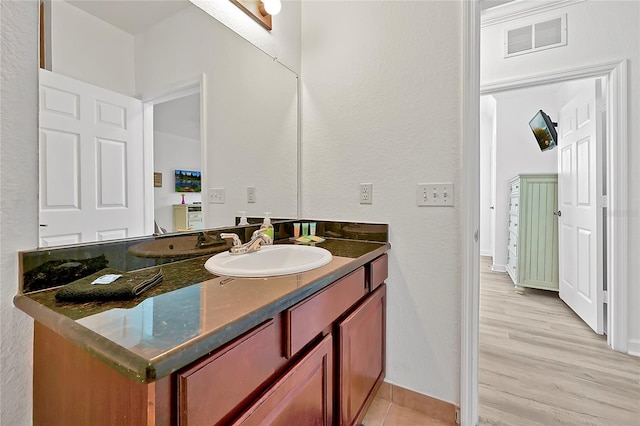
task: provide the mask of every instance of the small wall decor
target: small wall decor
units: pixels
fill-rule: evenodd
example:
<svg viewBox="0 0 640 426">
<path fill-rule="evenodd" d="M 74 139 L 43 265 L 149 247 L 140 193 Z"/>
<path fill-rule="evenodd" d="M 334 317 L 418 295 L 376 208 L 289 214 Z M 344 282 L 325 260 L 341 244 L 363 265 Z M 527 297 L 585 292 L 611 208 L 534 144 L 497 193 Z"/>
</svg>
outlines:
<svg viewBox="0 0 640 426">
<path fill-rule="evenodd" d="M 175 192 L 201 192 L 201 171 L 195 171 L 185 170 L 175 169 Z"/>
<path fill-rule="evenodd" d="M 162 173 L 160 172 L 154 172 L 154 187 L 162 187 Z"/>
</svg>

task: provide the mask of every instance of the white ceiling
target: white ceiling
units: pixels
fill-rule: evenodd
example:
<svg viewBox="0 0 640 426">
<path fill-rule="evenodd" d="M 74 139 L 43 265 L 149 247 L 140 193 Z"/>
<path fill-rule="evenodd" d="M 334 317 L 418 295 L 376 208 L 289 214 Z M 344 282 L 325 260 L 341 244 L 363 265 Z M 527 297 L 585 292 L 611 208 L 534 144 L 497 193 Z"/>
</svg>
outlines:
<svg viewBox="0 0 640 426">
<path fill-rule="evenodd" d="M 480 0 L 480 6 L 482 10 L 483 10 L 495 7 L 507 3 L 514 1 L 515 0 Z"/>
<path fill-rule="evenodd" d="M 156 23 L 173 15 L 191 4 L 189 0 L 67 0 L 67 2 L 133 35 L 146 30 Z"/>
<path fill-rule="evenodd" d="M 65 0 L 69 3 L 133 35 L 137 34 L 148 29 L 156 23 L 171 16 L 190 5 L 190 0 Z M 489 9 L 515 0 L 480 0 L 481 10 Z"/>
</svg>

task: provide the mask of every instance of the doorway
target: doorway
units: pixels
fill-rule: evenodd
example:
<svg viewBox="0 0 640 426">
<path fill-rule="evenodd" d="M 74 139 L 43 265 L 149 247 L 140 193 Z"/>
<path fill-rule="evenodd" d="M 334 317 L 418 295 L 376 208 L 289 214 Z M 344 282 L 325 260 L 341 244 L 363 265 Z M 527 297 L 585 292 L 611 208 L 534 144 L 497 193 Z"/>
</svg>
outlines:
<svg viewBox="0 0 640 426">
<path fill-rule="evenodd" d="M 204 162 L 206 155 L 204 116 L 204 73 L 201 77 L 166 90 L 157 95 L 145 97 L 144 106 L 144 123 L 145 169 L 150 171 L 146 197 L 151 207 L 147 212 L 154 225 L 155 234 L 185 231 L 199 230 L 205 228 L 206 203 L 203 203 L 202 182 L 206 182 L 206 168 Z M 177 184 L 184 179 L 190 180 L 188 185 Z"/>
<path fill-rule="evenodd" d="M 566 199 L 574 186 L 588 192 L 590 201 L 599 200 L 605 195 L 606 181 L 602 175 L 606 158 L 603 151 L 594 149 L 605 142 L 605 132 L 599 132 L 599 137 L 593 139 L 592 161 L 588 162 L 589 175 L 593 177 L 589 185 L 564 185 L 560 188 L 556 183 L 559 169 L 566 159 L 559 163 L 560 151 L 575 161 L 577 156 L 561 148 L 540 150 L 528 123 L 541 110 L 550 116 L 552 121 L 559 122 L 566 103 L 576 97 L 592 99 L 587 106 L 594 110 L 594 104 L 603 109 L 601 114 L 580 125 L 581 133 L 588 128 L 604 130 L 606 122 L 611 120 L 603 106 L 607 103 L 595 100 L 596 92 L 603 93 L 599 88 L 606 87 L 606 77 L 582 79 L 487 94 L 481 97 L 480 123 L 480 222 L 481 226 L 480 255 L 492 257 L 491 270 L 503 272 L 508 270 L 519 290 L 525 287 L 559 290 L 560 297 L 599 334 L 603 334 L 605 300 L 601 297 L 605 290 L 604 228 L 602 222 L 606 217 L 606 207 L 593 203 L 589 216 L 594 223 L 591 229 L 581 224 L 582 236 L 588 228 L 590 233 L 593 270 L 581 281 L 591 286 L 585 290 L 575 285 L 576 277 L 580 272 L 577 268 L 576 250 L 558 251 L 558 245 L 568 248 L 568 241 L 573 241 L 568 232 L 570 213 L 568 204 L 557 207 L 558 190 L 563 189 Z M 527 197 L 509 194 L 509 181 L 521 175 L 520 187 L 529 182 Z M 561 141 L 568 141 L 573 134 L 568 129 L 577 119 L 568 117 L 556 128 Z M 574 167 L 559 174 L 564 183 Z M 580 201 L 580 214 L 584 217 L 584 201 Z M 583 156 L 586 138 L 580 144 Z M 576 301 L 585 303 L 576 305 Z"/>
<path fill-rule="evenodd" d="M 561 82 L 574 79 L 607 75 L 607 102 L 613 118 L 607 127 L 607 203 L 609 212 L 627 212 L 627 80 L 628 60 L 623 60 L 597 64 L 548 73 L 534 74 L 522 79 L 498 81 L 480 86 L 479 78 L 480 70 L 480 11 L 476 2 L 467 2 L 464 8 L 464 64 L 463 94 L 464 100 L 463 153 L 463 180 L 469 189 L 465 194 L 465 205 L 463 209 L 463 248 L 464 258 L 462 299 L 461 402 L 461 425 L 476 425 L 478 410 L 478 366 L 477 362 L 478 346 L 479 280 L 478 274 L 479 243 L 479 209 L 478 164 L 479 156 L 478 137 L 479 95 L 487 93 Z M 606 234 L 608 297 L 608 343 L 616 351 L 627 352 L 629 343 L 627 337 L 627 273 L 626 254 L 628 226 L 626 216 L 611 214 Z"/>
</svg>

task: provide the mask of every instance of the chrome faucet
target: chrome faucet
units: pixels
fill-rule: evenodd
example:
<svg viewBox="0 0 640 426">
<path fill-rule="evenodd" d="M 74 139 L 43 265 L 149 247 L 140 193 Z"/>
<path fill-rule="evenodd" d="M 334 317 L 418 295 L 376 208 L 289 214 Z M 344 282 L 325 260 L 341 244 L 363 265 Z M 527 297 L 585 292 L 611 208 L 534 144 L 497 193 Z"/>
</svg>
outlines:
<svg viewBox="0 0 640 426">
<path fill-rule="evenodd" d="M 221 233 L 219 238 L 226 239 L 232 239 L 232 246 L 229 251 L 232 255 L 244 254 L 258 251 L 262 245 L 272 245 L 273 241 L 271 237 L 263 232 L 266 231 L 261 228 L 254 232 L 251 239 L 247 243 L 243 244 L 237 234 L 233 233 Z"/>
</svg>

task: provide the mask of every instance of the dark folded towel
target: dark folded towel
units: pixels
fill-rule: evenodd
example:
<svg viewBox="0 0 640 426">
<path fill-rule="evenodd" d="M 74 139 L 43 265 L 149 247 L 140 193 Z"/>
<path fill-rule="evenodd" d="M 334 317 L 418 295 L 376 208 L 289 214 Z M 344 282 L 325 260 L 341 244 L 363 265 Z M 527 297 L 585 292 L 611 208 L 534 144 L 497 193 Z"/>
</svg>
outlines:
<svg viewBox="0 0 640 426">
<path fill-rule="evenodd" d="M 163 275 L 161 267 L 152 268 L 127 272 L 121 272 L 117 270 L 109 268 L 103 269 L 93 274 L 68 284 L 63 287 L 56 293 L 55 297 L 58 302 L 75 301 L 80 301 L 84 302 L 93 301 L 122 300 L 128 300 L 137 296 L 143 292 L 159 283 L 163 280 Z M 109 284 L 90 284 L 96 279 L 101 276 L 108 274 L 118 274 L 123 276 Z"/>
</svg>

